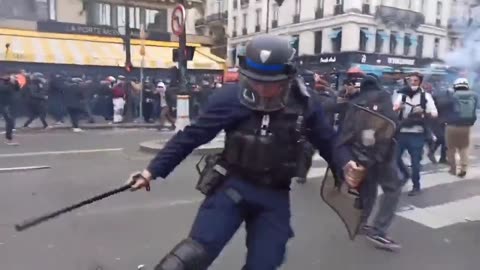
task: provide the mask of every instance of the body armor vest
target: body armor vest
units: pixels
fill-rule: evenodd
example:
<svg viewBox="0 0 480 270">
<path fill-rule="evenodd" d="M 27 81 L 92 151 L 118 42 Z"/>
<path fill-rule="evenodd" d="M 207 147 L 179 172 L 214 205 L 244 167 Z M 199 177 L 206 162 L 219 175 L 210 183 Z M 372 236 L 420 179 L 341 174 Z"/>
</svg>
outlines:
<svg viewBox="0 0 480 270">
<path fill-rule="evenodd" d="M 305 117 L 306 105 L 297 103 L 295 104 L 289 104 L 282 110 L 268 113 L 262 112 L 253 112 L 249 118 L 239 124 L 234 130 L 227 132 L 223 158 L 232 173 L 252 181 L 262 182 L 268 184 L 274 182 L 290 183 L 291 178 L 297 175 L 298 163 L 306 142 L 305 137 L 306 132 L 305 125 Z"/>
</svg>

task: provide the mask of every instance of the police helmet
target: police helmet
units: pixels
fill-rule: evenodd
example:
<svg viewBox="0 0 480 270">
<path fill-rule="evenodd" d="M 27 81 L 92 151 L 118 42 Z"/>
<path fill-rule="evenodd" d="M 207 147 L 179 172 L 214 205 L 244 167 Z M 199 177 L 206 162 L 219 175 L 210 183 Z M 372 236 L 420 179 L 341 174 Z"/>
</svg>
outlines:
<svg viewBox="0 0 480 270">
<path fill-rule="evenodd" d="M 292 63 L 292 59 L 296 51 L 291 46 L 289 40 L 284 37 L 268 35 L 263 35 L 254 38 L 247 44 L 245 54 L 240 62 L 239 83 L 242 90 L 240 93 L 240 99 L 244 105 L 254 110 L 265 111 L 275 111 L 283 108 L 286 104 L 290 89 L 291 82 L 295 77 L 296 71 Z"/>
<path fill-rule="evenodd" d="M 454 81 L 453 88 L 455 90 L 468 90 L 469 88 L 469 83 L 467 79 L 465 78 L 459 78 Z"/>
</svg>

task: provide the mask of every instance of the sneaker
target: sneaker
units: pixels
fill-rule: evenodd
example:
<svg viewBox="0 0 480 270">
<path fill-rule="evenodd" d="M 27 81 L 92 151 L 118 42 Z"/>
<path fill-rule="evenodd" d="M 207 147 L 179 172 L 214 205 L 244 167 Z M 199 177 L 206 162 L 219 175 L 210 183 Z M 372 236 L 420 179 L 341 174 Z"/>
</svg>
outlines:
<svg viewBox="0 0 480 270">
<path fill-rule="evenodd" d="M 429 152 L 427 156 L 432 163 L 435 164 L 437 163 L 436 156 L 435 158 L 435 153 L 431 152 Z"/>
<path fill-rule="evenodd" d="M 11 146 L 18 146 L 19 144 L 19 143 L 12 140 L 6 140 L 5 143 L 6 145 Z"/>
<path fill-rule="evenodd" d="M 448 164 L 448 162 L 446 158 L 440 158 L 439 163 L 442 164 Z"/>
<path fill-rule="evenodd" d="M 73 130 L 72 128 L 73 132 L 77 133 L 84 132 L 81 128 L 73 128 Z"/>
<path fill-rule="evenodd" d="M 411 197 L 419 195 L 421 192 L 421 190 L 419 189 L 413 188 L 415 189 L 411 189 L 413 190 L 409 192 L 408 195 L 409 196 Z"/>
<path fill-rule="evenodd" d="M 368 234 L 365 238 L 374 244 L 376 248 L 382 249 L 390 251 L 396 251 L 402 248 L 400 244 L 389 238 L 384 235 L 378 234 Z"/>
<path fill-rule="evenodd" d="M 457 176 L 461 178 L 464 178 L 466 175 L 466 171 L 461 171 L 460 174 L 459 172 Z"/>
</svg>

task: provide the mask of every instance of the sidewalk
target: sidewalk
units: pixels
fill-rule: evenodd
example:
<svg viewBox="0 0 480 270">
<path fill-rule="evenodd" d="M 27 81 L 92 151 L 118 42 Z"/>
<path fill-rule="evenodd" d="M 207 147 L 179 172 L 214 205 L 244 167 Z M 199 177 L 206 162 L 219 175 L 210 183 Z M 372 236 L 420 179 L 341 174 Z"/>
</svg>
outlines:
<svg viewBox="0 0 480 270">
<path fill-rule="evenodd" d="M 138 121 L 123 123 L 114 124 L 110 122 L 106 121 L 100 117 L 95 117 L 95 123 L 90 123 L 86 120 L 80 120 L 79 127 L 83 129 L 102 129 L 125 128 L 160 128 L 159 122 L 150 123 L 146 123 L 142 120 L 143 121 Z M 42 129 L 42 125 L 39 119 L 37 119 L 31 124 L 29 129 L 24 129 L 22 128 L 27 119 L 26 117 L 21 117 L 16 119 L 16 125 L 17 131 L 25 132 L 31 130 L 38 130 Z M 63 124 L 60 125 L 56 125 L 54 120 L 47 116 L 47 122 L 49 125 L 49 130 L 58 130 L 71 129 L 72 125 L 68 119 L 65 119 Z M 5 131 L 5 122 L 3 118 L 0 118 L 0 131 Z"/>
</svg>

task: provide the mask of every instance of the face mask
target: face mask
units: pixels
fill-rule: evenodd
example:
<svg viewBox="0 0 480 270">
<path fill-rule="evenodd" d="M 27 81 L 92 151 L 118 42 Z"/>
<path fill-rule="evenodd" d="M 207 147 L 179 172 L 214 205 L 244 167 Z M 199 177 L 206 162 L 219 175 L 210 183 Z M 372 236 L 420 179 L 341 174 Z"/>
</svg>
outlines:
<svg viewBox="0 0 480 270">
<path fill-rule="evenodd" d="M 418 90 L 419 87 L 417 86 L 411 86 L 411 89 L 415 91 Z"/>
</svg>

